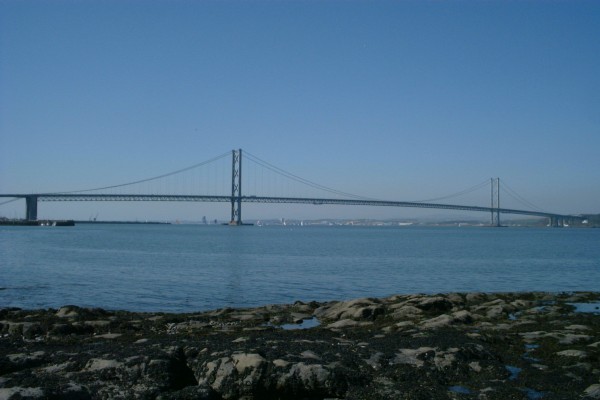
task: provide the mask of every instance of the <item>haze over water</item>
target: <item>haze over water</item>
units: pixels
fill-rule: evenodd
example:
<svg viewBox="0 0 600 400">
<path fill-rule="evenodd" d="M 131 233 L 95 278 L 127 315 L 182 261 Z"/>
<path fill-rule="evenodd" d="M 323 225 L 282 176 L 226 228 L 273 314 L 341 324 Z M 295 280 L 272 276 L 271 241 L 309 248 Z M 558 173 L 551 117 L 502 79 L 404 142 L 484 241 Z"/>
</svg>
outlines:
<svg viewBox="0 0 600 400">
<path fill-rule="evenodd" d="M 239 227 L 188 225 L 80 225 L 72 228 L 0 227 L 0 307 L 45 308 L 73 304 L 82 306 L 141 311 L 191 312 L 226 307 L 245 307 L 269 304 L 387 296 L 392 294 L 482 291 L 563 291 L 596 290 L 600 277 L 600 229 L 376 227 Z"/>
</svg>

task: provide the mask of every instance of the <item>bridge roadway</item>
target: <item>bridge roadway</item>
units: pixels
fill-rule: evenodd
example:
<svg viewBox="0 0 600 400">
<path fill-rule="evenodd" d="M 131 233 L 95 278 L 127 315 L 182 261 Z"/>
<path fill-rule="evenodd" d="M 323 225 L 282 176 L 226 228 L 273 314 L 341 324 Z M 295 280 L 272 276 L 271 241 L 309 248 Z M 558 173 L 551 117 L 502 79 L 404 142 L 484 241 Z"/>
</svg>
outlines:
<svg viewBox="0 0 600 400">
<path fill-rule="evenodd" d="M 587 217 L 578 215 L 567 215 L 535 211 L 514 209 L 448 204 L 416 202 L 357 199 L 337 199 L 315 198 L 244 196 L 239 198 L 226 195 L 149 195 L 127 194 L 76 194 L 44 193 L 42 194 L 0 194 L 0 197 L 34 199 L 38 201 L 160 201 L 211 202 L 225 202 L 240 201 L 246 203 L 310 204 L 315 205 L 353 205 L 422 208 L 456 210 L 508 214 L 525 215 L 549 218 L 554 226 L 559 221 L 582 220 Z"/>
</svg>

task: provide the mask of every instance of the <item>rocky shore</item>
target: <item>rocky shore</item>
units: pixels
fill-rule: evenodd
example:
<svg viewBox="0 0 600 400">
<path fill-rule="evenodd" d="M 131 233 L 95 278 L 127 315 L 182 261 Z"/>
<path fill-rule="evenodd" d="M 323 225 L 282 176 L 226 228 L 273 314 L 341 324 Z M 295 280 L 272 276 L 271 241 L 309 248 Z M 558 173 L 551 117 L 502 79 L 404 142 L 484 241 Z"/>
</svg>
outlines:
<svg viewBox="0 0 600 400">
<path fill-rule="evenodd" d="M 455 293 L 435 295 L 399 295 L 381 299 L 360 299 L 351 301 L 273 305 L 250 309 L 222 309 L 208 312 L 179 314 L 124 312 L 66 306 L 59 309 L 38 310 L 0 309 L 0 399 L 583 399 L 600 399 L 600 293 L 501 293 Z M 586 312 L 577 311 L 577 307 L 587 307 Z"/>
</svg>

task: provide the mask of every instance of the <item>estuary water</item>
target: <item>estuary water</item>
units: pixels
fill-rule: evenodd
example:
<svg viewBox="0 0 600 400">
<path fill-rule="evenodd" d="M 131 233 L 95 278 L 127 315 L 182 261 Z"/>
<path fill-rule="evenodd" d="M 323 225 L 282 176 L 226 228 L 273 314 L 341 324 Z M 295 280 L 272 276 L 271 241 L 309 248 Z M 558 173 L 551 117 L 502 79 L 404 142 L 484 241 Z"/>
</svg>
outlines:
<svg viewBox="0 0 600 400">
<path fill-rule="evenodd" d="M 350 299 L 361 297 L 381 297 L 395 294 L 482 291 L 561 291 L 600 290 L 600 229 L 465 228 L 415 227 L 286 227 L 175 225 L 103 225 L 84 224 L 73 227 L 0 227 L 0 307 L 45 308 L 72 304 L 81 306 L 141 311 L 191 312 L 227 307 L 247 307 L 267 304 Z"/>
</svg>

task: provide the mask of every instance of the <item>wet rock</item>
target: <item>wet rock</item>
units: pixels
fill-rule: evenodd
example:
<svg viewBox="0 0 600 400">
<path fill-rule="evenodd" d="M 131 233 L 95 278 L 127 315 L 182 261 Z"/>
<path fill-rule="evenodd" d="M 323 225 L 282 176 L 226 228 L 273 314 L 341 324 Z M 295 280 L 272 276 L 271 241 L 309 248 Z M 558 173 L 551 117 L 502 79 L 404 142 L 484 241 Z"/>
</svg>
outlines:
<svg viewBox="0 0 600 400">
<path fill-rule="evenodd" d="M 320 319 L 325 320 L 355 319 L 356 320 L 373 319 L 384 313 L 384 307 L 375 299 L 359 299 L 355 300 L 339 302 L 335 302 L 318 308 L 314 311 L 314 316 Z"/>
<path fill-rule="evenodd" d="M 290 362 L 284 360 L 278 359 L 274 360 L 272 362 L 275 367 L 281 368 L 285 368 L 290 365 Z"/>
<path fill-rule="evenodd" d="M 244 396 L 251 396 L 254 391 L 259 391 L 257 388 L 261 385 L 261 381 L 266 363 L 262 357 L 258 355 L 238 355 L 235 357 L 224 357 L 204 363 L 200 369 L 196 376 L 199 384 L 211 387 L 214 391 L 219 393 L 223 398 L 228 399 L 240 398 Z"/>
<path fill-rule="evenodd" d="M 291 398 L 300 398 L 304 397 L 313 398 L 336 397 L 345 391 L 345 383 L 341 380 L 335 379 L 332 372 L 326 367 L 320 364 L 306 364 L 301 362 L 293 365 L 287 373 L 279 377 L 277 381 L 277 392 L 283 393 Z"/>
<path fill-rule="evenodd" d="M 483 293 L 479 293 L 475 292 L 476 293 L 470 293 L 466 294 L 465 299 L 467 303 L 480 303 L 486 300 L 487 299 L 487 295 Z"/>
<path fill-rule="evenodd" d="M 97 359 L 90 359 L 85 368 L 86 371 L 96 371 L 108 369 L 112 369 L 121 368 L 124 364 L 115 360 Z"/>
<path fill-rule="evenodd" d="M 412 305 L 403 304 L 399 307 L 391 307 L 393 310 L 391 317 L 396 320 L 415 319 L 421 316 L 423 312 L 421 309 L 416 307 Z"/>
<path fill-rule="evenodd" d="M 94 330 L 93 326 L 85 325 L 80 325 L 65 323 L 55 323 L 52 327 L 48 333 L 52 336 L 61 336 L 76 335 L 93 334 Z"/>
<path fill-rule="evenodd" d="M 561 338 L 559 339 L 559 343 L 564 344 L 571 344 L 582 341 L 589 341 L 592 337 L 588 335 L 576 334 L 566 334 Z"/>
<path fill-rule="evenodd" d="M 39 387 L 13 387 L 9 388 L 0 388 L 0 399 L 39 399 L 44 398 L 45 394 L 43 389 Z"/>
<path fill-rule="evenodd" d="M 533 302 L 529 300 L 519 299 L 511 302 L 510 304 L 514 309 L 518 310 L 522 310 L 533 307 Z"/>
<path fill-rule="evenodd" d="M 584 392 L 584 396 L 586 396 L 586 398 L 593 399 L 600 399 L 600 384 L 593 384 L 586 388 Z"/>
<path fill-rule="evenodd" d="M 587 353 L 585 351 L 573 349 L 567 349 L 569 350 L 564 350 L 556 353 L 557 355 L 566 357 L 570 357 L 583 358 L 587 357 Z"/>
<path fill-rule="evenodd" d="M 456 293 L 435 295 L 397 295 L 382 299 L 358 299 L 352 301 L 265 306 L 254 309 L 226 309 L 188 314 L 133 313 L 66 306 L 58 310 L 38 310 L 0 309 L 0 398 L 145 399 L 297 399 L 446 399 L 450 398 L 519 399 L 529 396 L 523 388 L 532 388 L 550 398 L 598 398 L 600 346 L 600 315 L 573 312 L 566 300 L 572 294 L 524 293 L 466 294 Z M 323 323 L 318 327 L 294 331 L 275 328 L 269 321 L 287 324 L 314 315 Z M 519 367 L 518 378 L 512 379 L 506 365 Z M 453 392 L 450 387 L 469 388 L 470 394 Z M 585 301 L 598 301 L 600 294 L 588 294 Z"/>
<path fill-rule="evenodd" d="M 492 319 L 496 319 L 502 317 L 505 312 L 504 307 L 503 305 L 497 305 L 487 308 L 485 315 L 489 318 Z"/>
<path fill-rule="evenodd" d="M 343 319 L 327 325 L 326 327 L 330 329 L 339 329 L 357 327 L 361 326 L 370 325 L 370 323 L 365 321 L 358 321 L 351 319 Z"/>
<path fill-rule="evenodd" d="M 255 371 L 260 369 L 267 361 L 260 355 L 255 353 L 247 354 L 249 353 L 243 353 L 241 354 L 236 354 L 232 355 L 233 363 L 236 369 L 239 374 L 246 372 L 246 370 L 251 370 Z"/>
<path fill-rule="evenodd" d="M 178 323 L 166 323 L 166 329 L 168 334 L 187 333 L 207 328 L 212 325 L 208 322 L 191 320 L 187 321 Z"/>
<path fill-rule="evenodd" d="M 56 316 L 60 318 L 75 318 L 79 316 L 79 311 L 81 310 L 79 307 L 75 306 L 63 306 L 65 307 L 61 307 L 56 313 Z"/>
<path fill-rule="evenodd" d="M 31 322 L 27 322 L 22 324 L 22 335 L 27 339 L 31 339 L 35 338 L 35 337 L 43 334 L 44 332 L 40 323 Z"/>
<path fill-rule="evenodd" d="M 390 362 L 393 364 L 405 364 L 412 365 L 418 367 L 424 366 L 426 360 L 430 359 L 432 360 L 435 356 L 435 349 L 430 347 L 421 347 L 416 349 L 400 349 L 395 358 Z"/>
<path fill-rule="evenodd" d="M 446 298 L 454 305 L 463 305 L 465 304 L 465 300 L 463 296 L 461 294 L 457 293 L 450 293 L 446 295 Z"/>
<path fill-rule="evenodd" d="M 189 386 L 194 386 L 198 384 L 195 374 L 189 365 L 182 348 L 176 348 L 157 355 L 161 358 L 150 359 L 149 362 L 140 364 L 138 368 L 129 368 L 129 371 L 136 377 L 136 369 L 140 373 L 144 380 L 150 381 L 161 390 L 180 390 Z"/>
<path fill-rule="evenodd" d="M 320 359 L 322 358 L 312 351 L 308 350 L 304 351 L 299 355 L 303 358 L 307 359 L 322 360 Z"/>
<path fill-rule="evenodd" d="M 452 302 L 445 298 L 440 296 L 436 296 L 434 297 L 426 297 L 417 301 L 414 305 L 418 308 L 424 311 L 432 313 L 442 313 L 451 310 L 453 306 Z"/>
<path fill-rule="evenodd" d="M 455 324 L 467 324 L 472 322 L 473 320 L 472 314 L 465 310 L 461 310 L 450 315 L 444 314 L 440 315 L 440 316 L 423 321 L 421 325 L 424 329 L 436 329 L 449 326 Z"/>
<path fill-rule="evenodd" d="M 521 336 L 525 339 L 530 341 L 546 337 L 547 333 L 548 332 L 542 331 L 534 331 L 530 332 L 523 332 L 518 334 Z"/>
<path fill-rule="evenodd" d="M 584 325 L 571 324 L 573 325 L 566 326 L 565 329 L 579 331 L 584 331 L 592 329 L 588 326 Z"/>
<path fill-rule="evenodd" d="M 291 313 L 291 317 L 292 321 L 290 322 L 294 323 L 299 324 L 303 322 L 304 320 L 312 318 L 310 314 L 300 313 Z"/>
<path fill-rule="evenodd" d="M 384 353 L 380 352 L 377 352 L 372 355 L 369 359 L 365 360 L 366 363 L 376 370 L 380 369 L 382 366 L 382 361 L 384 357 Z"/>
<path fill-rule="evenodd" d="M 0 374 L 2 374 L 36 367 L 43 364 L 47 359 L 47 353 L 44 351 L 37 351 L 30 353 L 15 353 L 6 355 L 4 359 L 0 358 Z"/>
<path fill-rule="evenodd" d="M 479 362 L 477 361 L 472 361 L 474 362 L 470 362 L 468 365 L 470 369 L 476 372 L 481 372 L 482 368 Z"/>
</svg>

